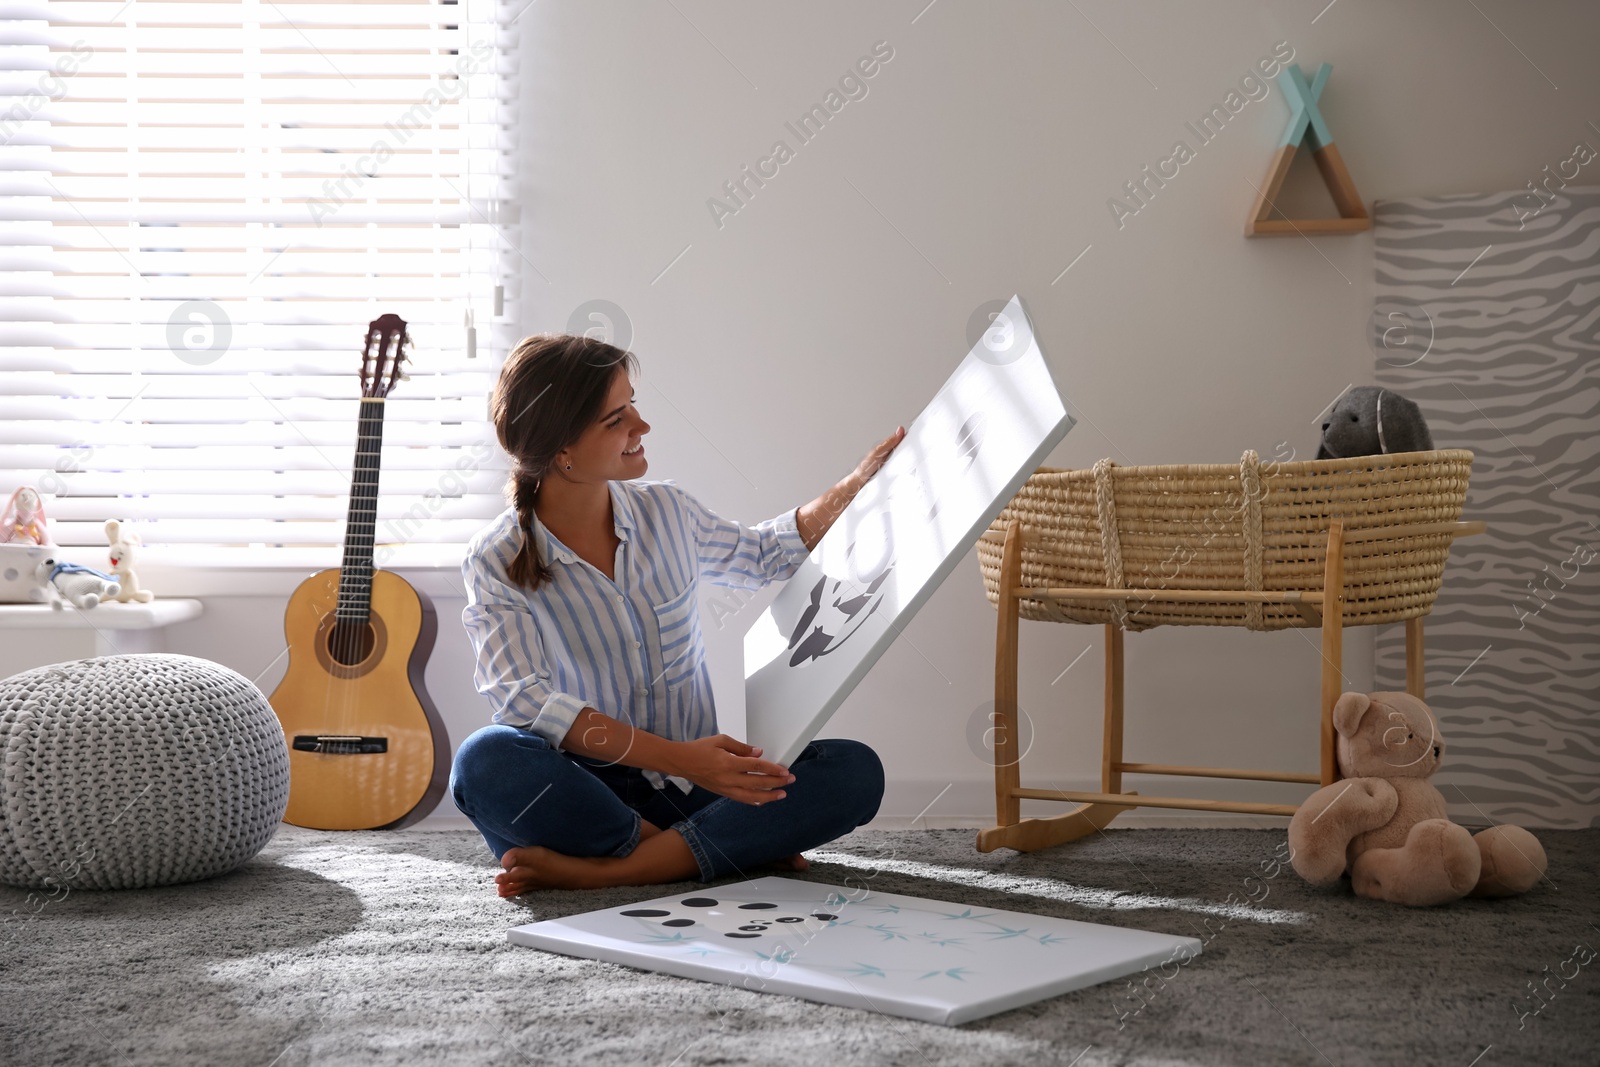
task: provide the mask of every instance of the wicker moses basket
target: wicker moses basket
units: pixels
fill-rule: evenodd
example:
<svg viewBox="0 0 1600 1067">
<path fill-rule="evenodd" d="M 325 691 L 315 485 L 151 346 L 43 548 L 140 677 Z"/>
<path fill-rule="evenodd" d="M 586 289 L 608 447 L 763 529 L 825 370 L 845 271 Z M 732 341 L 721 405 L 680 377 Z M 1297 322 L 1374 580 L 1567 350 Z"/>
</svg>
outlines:
<svg viewBox="0 0 1600 1067">
<path fill-rule="evenodd" d="M 994 729 L 998 826 L 979 833 L 978 848 L 1036 849 L 1090 833 L 1130 806 L 1160 806 L 1291 816 L 1296 806 L 1142 796 L 1121 790 L 1122 772 L 1330 784 L 1335 776 L 1331 712 L 1341 690 L 1342 627 L 1404 621 L 1407 628 L 1407 689 L 1422 696 L 1422 619 L 1432 608 L 1454 537 L 1483 531 L 1484 524 L 1460 521 L 1473 455 L 1468 449 L 1266 464 L 1248 450 L 1238 464 L 1119 466 L 1106 459 L 1087 470 L 1036 469 L 976 545 L 986 594 L 999 611 Z M 1125 763 L 1121 755 L 1123 633 L 1159 625 L 1221 625 L 1263 630 L 1319 626 L 1322 630 L 1322 766 L 1319 774 Z M 1106 703 L 1102 793 L 1020 788 L 1016 747 L 1016 629 L 1019 618 L 1106 626 Z M 1058 818 L 1019 820 L 1020 799 L 1077 800 L 1083 807 Z"/>
</svg>

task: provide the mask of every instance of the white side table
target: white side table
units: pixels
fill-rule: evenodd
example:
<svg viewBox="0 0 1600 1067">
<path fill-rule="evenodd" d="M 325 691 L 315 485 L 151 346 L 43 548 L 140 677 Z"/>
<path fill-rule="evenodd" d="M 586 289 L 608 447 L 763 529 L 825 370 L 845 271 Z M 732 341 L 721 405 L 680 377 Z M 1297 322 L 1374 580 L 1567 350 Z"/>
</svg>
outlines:
<svg viewBox="0 0 1600 1067">
<path fill-rule="evenodd" d="M 92 630 L 95 634 L 95 656 L 166 651 L 164 628 L 171 624 L 195 619 L 202 614 L 203 606 L 199 599 L 158 599 L 145 603 L 103 603 L 86 611 L 67 606 L 58 610 L 43 604 L 0 604 L 0 630 Z"/>
</svg>

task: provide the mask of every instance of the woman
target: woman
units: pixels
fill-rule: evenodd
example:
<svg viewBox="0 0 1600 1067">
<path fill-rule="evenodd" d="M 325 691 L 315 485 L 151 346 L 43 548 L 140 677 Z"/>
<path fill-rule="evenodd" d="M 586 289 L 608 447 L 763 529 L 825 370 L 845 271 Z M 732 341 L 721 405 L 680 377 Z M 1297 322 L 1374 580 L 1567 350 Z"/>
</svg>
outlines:
<svg viewBox="0 0 1600 1067">
<path fill-rule="evenodd" d="M 651 429 L 631 402 L 635 355 L 588 337 L 539 335 L 522 340 L 504 364 L 491 401 L 498 439 L 514 464 L 507 491 L 514 505 L 475 538 L 462 565 L 468 600 L 462 616 L 476 653 L 475 685 L 494 707 L 494 722 L 466 738 L 455 756 L 450 785 L 455 804 L 474 822 L 505 870 L 495 878 L 502 897 L 541 887 L 576 888 L 715 879 L 770 863 L 791 871 L 807 868 L 801 850 L 832 840 L 873 819 L 883 792 L 882 764 L 867 745 L 844 739 L 816 739 L 788 768 L 761 758 L 761 750 L 718 732 L 697 616 L 697 581 L 752 589 L 792 576 L 830 525 L 904 436 L 903 427 L 875 447 L 848 477 L 811 503 L 750 528 L 719 517 L 671 481 L 639 481 L 648 467 L 641 438 Z"/>
</svg>

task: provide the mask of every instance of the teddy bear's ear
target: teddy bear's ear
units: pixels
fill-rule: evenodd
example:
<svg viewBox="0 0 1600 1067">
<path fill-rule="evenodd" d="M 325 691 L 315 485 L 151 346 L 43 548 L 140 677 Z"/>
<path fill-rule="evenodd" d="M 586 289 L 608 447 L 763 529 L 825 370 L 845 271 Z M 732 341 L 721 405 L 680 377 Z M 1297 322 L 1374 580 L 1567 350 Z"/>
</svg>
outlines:
<svg viewBox="0 0 1600 1067">
<path fill-rule="evenodd" d="M 1334 707 L 1332 717 L 1335 730 L 1341 736 L 1347 738 L 1353 737 L 1360 725 L 1361 720 L 1372 704 L 1371 698 L 1366 694 L 1352 691 L 1341 695 Z"/>
</svg>

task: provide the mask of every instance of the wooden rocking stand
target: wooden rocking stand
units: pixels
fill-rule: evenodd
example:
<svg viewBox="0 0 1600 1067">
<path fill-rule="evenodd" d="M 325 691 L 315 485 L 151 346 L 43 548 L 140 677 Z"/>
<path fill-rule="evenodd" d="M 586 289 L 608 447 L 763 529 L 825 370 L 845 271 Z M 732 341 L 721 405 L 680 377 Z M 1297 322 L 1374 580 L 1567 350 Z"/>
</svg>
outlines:
<svg viewBox="0 0 1600 1067">
<path fill-rule="evenodd" d="M 1343 520 L 1333 519 L 1328 529 L 1326 560 L 1321 591 L 1282 591 L 1025 587 L 1020 583 L 1024 529 L 1015 518 L 1006 524 L 1000 567 L 993 722 L 997 825 L 977 834 L 977 850 L 987 852 L 1002 847 L 1029 852 L 1093 834 L 1122 812 L 1142 806 L 1292 817 L 1298 805 L 1142 795 L 1122 787 L 1124 773 L 1301 783 L 1319 788 L 1337 780 L 1332 712 L 1340 693 L 1345 601 L 1345 545 L 1403 535 L 1447 534 L 1453 537 L 1484 532 L 1485 522 L 1440 522 L 1345 530 Z M 1100 793 L 1022 787 L 1016 730 L 1019 606 L 1022 599 L 1046 602 L 1150 602 L 1273 603 L 1292 607 L 1311 625 L 1321 626 L 1320 767 L 1318 774 L 1128 762 L 1124 760 L 1123 627 L 1106 623 L 1104 717 Z M 1420 698 L 1424 695 L 1422 615 L 1406 619 L 1406 690 Z M 1020 802 L 1024 799 L 1076 802 L 1079 806 L 1069 813 L 1049 818 L 1020 819 Z"/>
</svg>

